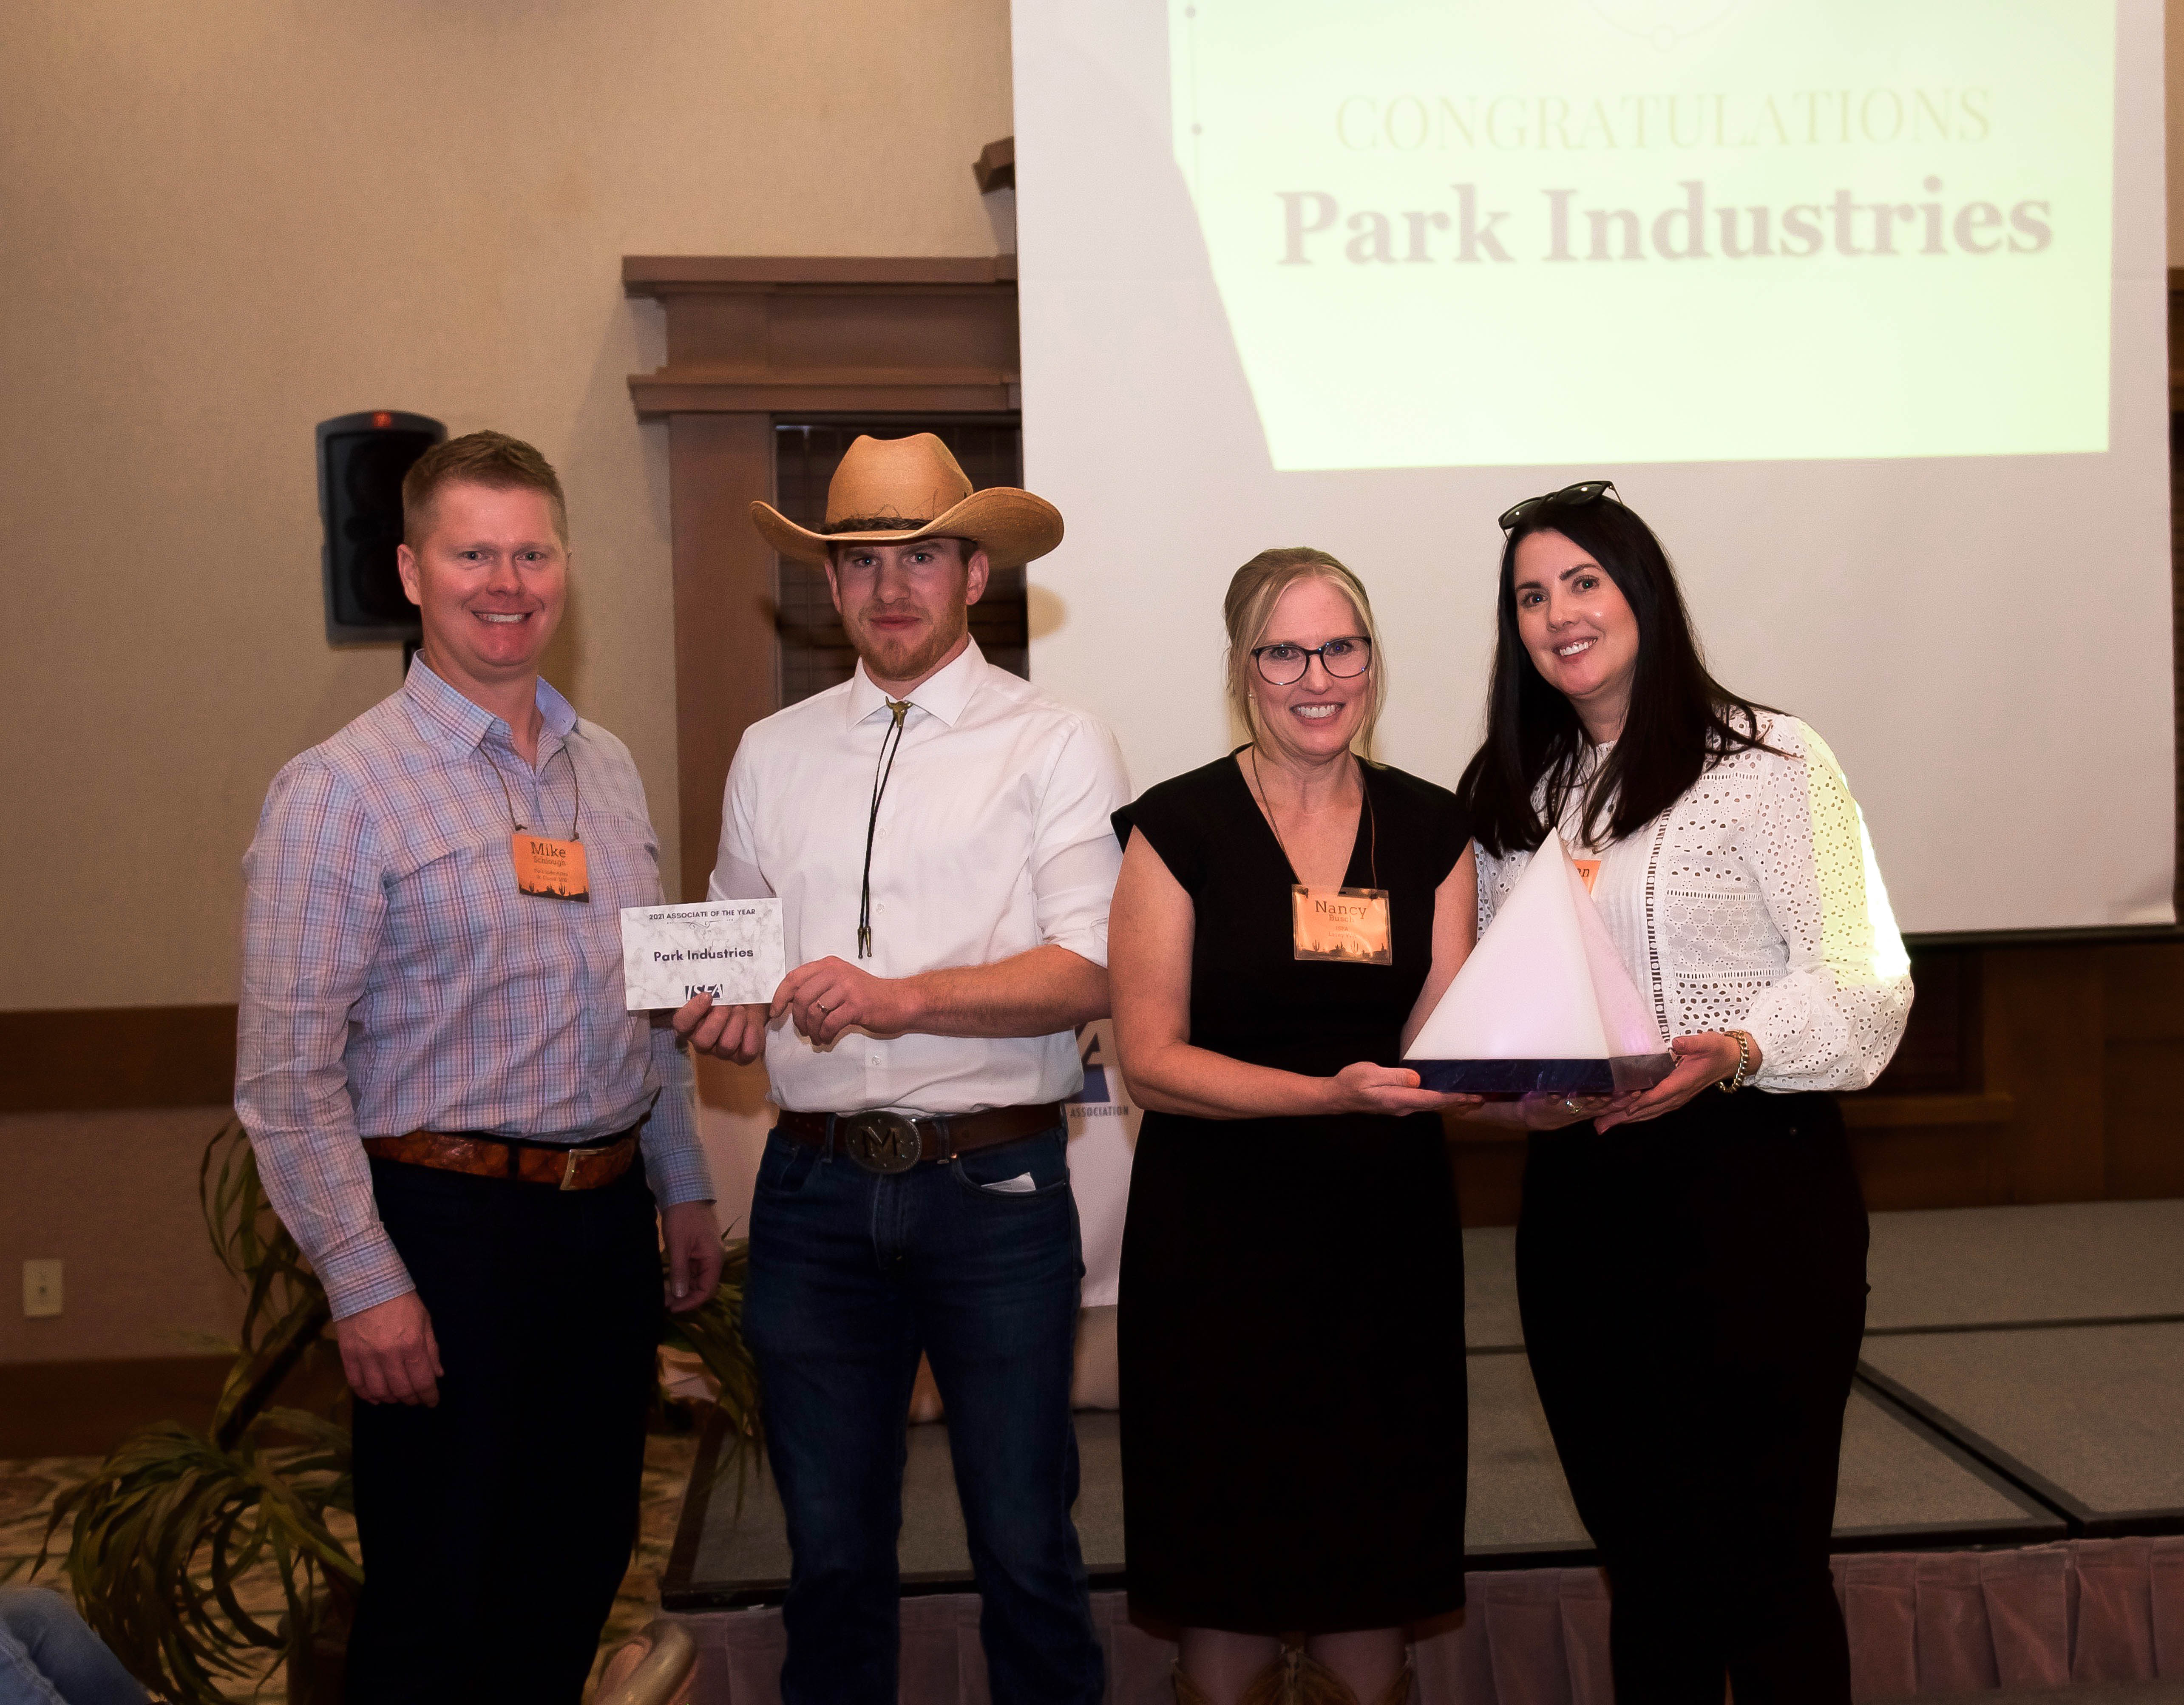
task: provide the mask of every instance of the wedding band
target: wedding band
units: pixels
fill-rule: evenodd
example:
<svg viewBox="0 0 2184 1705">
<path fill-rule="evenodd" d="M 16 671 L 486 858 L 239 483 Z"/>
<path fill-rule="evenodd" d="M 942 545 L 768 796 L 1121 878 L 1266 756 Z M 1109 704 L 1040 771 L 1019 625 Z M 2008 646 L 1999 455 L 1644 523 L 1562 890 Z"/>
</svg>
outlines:
<svg viewBox="0 0 2184 1705">
<path fill-rule="evenodd" d="M 1565 1096 L 1564 1105 L 1566 1111 L 1574 1114 L 1579 1111 L 1578 1105 L 1574 1098 Z"/>
</svg>

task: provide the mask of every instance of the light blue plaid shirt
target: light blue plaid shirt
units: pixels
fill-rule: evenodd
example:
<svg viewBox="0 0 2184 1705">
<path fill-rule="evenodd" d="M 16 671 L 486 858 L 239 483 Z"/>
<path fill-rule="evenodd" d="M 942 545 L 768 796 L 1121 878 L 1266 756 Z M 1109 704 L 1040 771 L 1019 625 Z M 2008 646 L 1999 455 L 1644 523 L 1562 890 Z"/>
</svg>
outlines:
<svg viewBox="0 0 2184 1705">
<path fill-rule="evenodd" d="M 649 1180 L 662 1206 L 714 1195 L 696 1129 L 689 1066 L 669 1031 L 625 1010 L 618 908 L 660 903 L 657 848 L 639 776 L 626 748 L 540 680 L 536 700 L 544 719 L 535 771 L 517 755 L 508 725 L 456 692 L 417 660 L 401 690 L 284 767 L 274 780 L 243 867 L 248 880 L 236 1099 L 274 1206 L 321 1277 L 337 1319 L 415 1289 L 376 1213 L 362 1138 L 432 1128 L 581 1145 L 627 1129 L 652 1111 L 641 1139 Z M 518 894 L 510 857 L 511 808 L 525 828 L 566 838 L 574 823 L 587 853 L 589 904 Z"/>
</svg>

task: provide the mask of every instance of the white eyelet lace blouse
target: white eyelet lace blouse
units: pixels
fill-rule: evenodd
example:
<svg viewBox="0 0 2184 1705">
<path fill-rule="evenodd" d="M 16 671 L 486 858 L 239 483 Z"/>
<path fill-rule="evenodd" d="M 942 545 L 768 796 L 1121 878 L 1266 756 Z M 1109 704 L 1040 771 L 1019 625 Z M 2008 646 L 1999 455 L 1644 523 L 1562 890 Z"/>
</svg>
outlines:
<svg viewBox="0 0 2184 1705">
<path fill-rule="evenodd" d="M 1835 756 L 1817 734 L 1793 716 L 1763 714 L 1760 737 L 1774 751 L 1743 749 L 1715 762 L 1680 800 L 1645 828 L 1602 850 L 1592 896 L 1625 963 L 1652 1005 L 1663 1037 L 1743 1028 L 1758 1043 L 1763 1061 L 1752 1084 L 1765 1091 L 1847 1090 L 1869 1085 L 1887 1063 L 1903 1034 L 1913 994 L 1906 956 L 1860 813 Z M 1478 850 L 1479 926 L 1483 933 L 1529 861 L 1528 852 L 1496 857 Z M 1578 811 L 1574 805 L 1563 827 L 1574 854 Z"/>
</svg>

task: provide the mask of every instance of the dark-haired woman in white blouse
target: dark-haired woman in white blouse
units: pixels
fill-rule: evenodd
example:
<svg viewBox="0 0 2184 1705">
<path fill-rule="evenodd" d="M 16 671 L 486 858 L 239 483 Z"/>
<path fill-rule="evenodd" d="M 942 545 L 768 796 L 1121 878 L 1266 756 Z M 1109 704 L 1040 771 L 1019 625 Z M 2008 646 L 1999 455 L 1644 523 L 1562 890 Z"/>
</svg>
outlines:
<svg viewBox="0 0 2184 1705">
<path fill-rule="evenodd" d="M 1705 671 L 1666 553 L 1603 481 L 1521 504 L 1505 515 L 1499 628 L 1486 738 L 1458 788 L 1478 844 L 1480 924 L 1488 924 L 1549 828 L 1591 861 L 1593 899 L 1678 1063 L 1655 1089 L 1607 1103 L 1534 1100 L 1481 1113 L 1531 1126 L 1517 1251 L 1526 1349 L 1574 1496 L 1612 1578 L 1613 1680 L 1620 1705 L 1720 1705 L 1725 1683 L 1748 1705 L 1848 1705 L 1849 1656 L 1828 1565 L 1841 1426 L 1864 1320 L 1866 1216 L 1831 1091 L 1864 1088 L 1888 1062 L 1912 998 L 1907 961 L 1855 802 L 1830 749 L 1802 722 L 1732 695 Z"/>
</svg>

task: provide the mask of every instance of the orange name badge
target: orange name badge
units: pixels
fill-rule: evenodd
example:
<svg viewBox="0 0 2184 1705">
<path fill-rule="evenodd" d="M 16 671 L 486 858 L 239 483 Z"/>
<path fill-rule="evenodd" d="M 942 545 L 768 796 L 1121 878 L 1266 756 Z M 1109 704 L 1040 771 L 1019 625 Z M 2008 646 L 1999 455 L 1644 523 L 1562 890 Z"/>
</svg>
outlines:
<svg viewBox="0 0 2184 1705">
<path fill-rule="evenodd" d="M 581 840 L 566 840 L 519 831 L 511 836 L 512 855 L 518 890 L 525 894 L 587 903 L 589 900 L 586 851 Z"/>
<path fill-rule="evenodd" d="M 1386 889 L 1345 888 L 1331 890 L 1293 884 L 1293 957 L 1301 960 L 1388 966 L 1393 964 L 1390 900 Z"/>
<path fill-rule="evenodd" d="M 1589 895 L 1594 892 L 1596 881 L 1602 866 L 1602 861 L 1597 859 L 1571 858 L 1570 861 L 1584 884 Z"/>
</svg>

